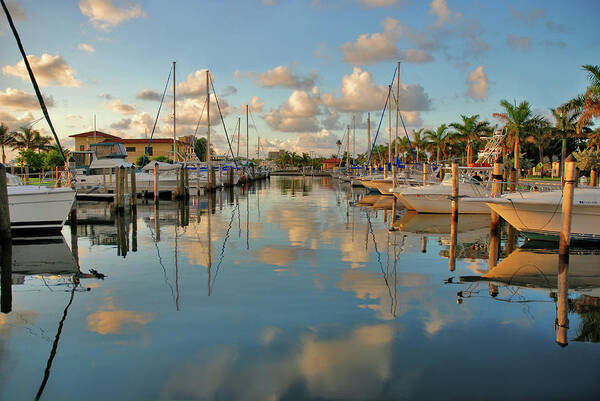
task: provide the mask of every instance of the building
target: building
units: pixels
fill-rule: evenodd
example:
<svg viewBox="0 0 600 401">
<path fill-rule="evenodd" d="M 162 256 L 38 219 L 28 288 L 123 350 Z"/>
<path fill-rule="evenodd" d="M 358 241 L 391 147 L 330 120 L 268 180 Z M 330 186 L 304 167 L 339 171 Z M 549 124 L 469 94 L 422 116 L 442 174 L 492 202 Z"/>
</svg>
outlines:
<svg viewBox="0 0 600 401">
<path fill-rule="evenodd" d="M 90 145 L 94 143 L 111 142 L 117 142 L 123 144 L 127 153 L 127 162 L 134 163 L 137 157 L 144 155 L 150 139 L 144 138 L 124 138 L 98 131 L 91 131 L 69 136 L 75 140 L 75 151 L 85 151 L 90 150 Z M 173 160 L 173 138 L 153 138 L 148 150 L 148 157 L 164 156 Z M 190 153 L 192 136 L 186 136 L 177 140 L 177 150 L 179 160 L 184 155 Z"/>
<path fill-rule="evenodd" d="M 272 152 L 273 151 L 268 152 L 268 157 L 266 158 L 272 160 L 276 161 L 278 160 L 280 155 L 286 152 L 284 151 L 286 150 L 278 150 L 280 151 L 276 151 Z"/>
<path fill-rule="evenodd" d="M 339 167 L 341 163 L 341 159 L 335 158 L 329 158 L 331 159 L 327 159 L 323 160 L 322 164 L 322 168 L 323 170 L 327 170 L 334 169 Z"/>
</svg>

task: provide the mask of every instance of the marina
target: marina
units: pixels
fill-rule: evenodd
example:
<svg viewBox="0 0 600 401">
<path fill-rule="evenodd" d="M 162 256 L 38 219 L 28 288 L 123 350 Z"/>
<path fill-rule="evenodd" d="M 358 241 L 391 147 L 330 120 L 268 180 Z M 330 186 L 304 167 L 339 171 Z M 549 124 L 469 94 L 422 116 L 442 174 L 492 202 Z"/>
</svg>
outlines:
<svg viewBox="0 0 600 401">
<path fill-rule="evenodd" d="M 595 348 L 599 329 L 597 319 L 600 291 L 595 248 L 574 250 L 567 276 L 560 279 L 557 248 L 542 243 L 530 244 L 520 235 L 512 245 L 504 225 L 499 238 L 500 262 L 492 268 L 488 259 L 489 217 L 478 215 L 460 215 L 453 271 L 449 271 L 451 216 L 401 212 L 396 231 L 389 231 L 391 209 L 360 205 L 367 192 L 328 177 L 274 177 L 251 186 L 223 189 L 184 201 L 140 201 L 134 213 L 114 214 L 109 204 L 77 203 L 78 224 L 64 227 L 61 235 L 50 241 L 14 242 L 12 276 L 2 271 L 2 311 L 0 329 L 2 365 L 0 399 L 226 399 L 262 400 L 267 398 L 322 399 L 472 398 L 499 398 L 534 396 L 544 398 L 583 398 L 598 391 L 594 368 L 600 363 Z M 555 375 L 557 366 L 569 366 L 561 371 L 561 379 L 536 384 L 534 377 Z M 458 393 L 447 391 L 465 376 L 474 379 Z M 553 324 L 562 314 L 565 306 L 569 325 Z M 496 386 L 499 374 L 510 386 Z M 576 383 L 575 388 L 564 386 L 564 382 Z"/>
</svg>

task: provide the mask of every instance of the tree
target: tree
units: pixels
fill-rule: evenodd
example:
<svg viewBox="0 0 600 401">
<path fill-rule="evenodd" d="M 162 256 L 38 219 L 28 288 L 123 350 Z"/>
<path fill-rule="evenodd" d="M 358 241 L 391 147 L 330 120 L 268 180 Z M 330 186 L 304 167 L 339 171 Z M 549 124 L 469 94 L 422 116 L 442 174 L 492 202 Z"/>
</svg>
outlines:
<svg viewBox="0 0 600 401">
<path fill-rule="evenodd" d="M 196 140 L 194 144 L 194 151 L 196 155 L 200 161 L 207 161 L 206 158 L 206 142 L 207 144 L 206 138 L 202 137 L 197 139 Z M 213 147 L 211 143 L 211 153 L 210 151 L 211 156 L 215 154 Z"/>
<path fill-rule="evenodd" d="M 576 160 L 576 164 L 580 171 L 588 172 L 592 169 L 596 169 L 600 168 L 600 152 L 596 150 L 588 148 L 582 151 L 573 152 L 573 155 Z"/>
<path fill-rule="evenodd" d="M 527 101 L 523 101 L 517 105 L 516 102 L 512 104 L 506 100 L 501 100 L 500 106 L 504 108 L 504 113 L 494 113 L 493 116 L 501 121 L 504 125 L 504 127 L 513 140 L 514 144 L 514 167 L 517 172 L 517 179 L 520 171 L 519 158 L 520 160 L 520 142 L 529 131 L 532 117 L 531 106 Z"/>
<path fill-rule="evenodd" d="M 64 160 L 62 156 L 59 151 L 55 149 L 50 150 L 44 154 L 44 160 L 43 164 L 44 168 L 49 169 L 51 169 L 64 166 Z"/>
<path fill-rule="evenodd" d="M 595 118 L 600 117 L 600 66 L 587 64 L 582 66 L 583 70 L 588 71 L 588 79 L 590 83 L 585 93 L 576 97 L 563 105 L 562 107 L 572 110 L 580 114 L 576 127 L 578 133 L 581 133 L 584 127 L 588 126 L 592 119 Z"/>
<path fill-rule="evenodd" d="M 33 170 L 39 170 L 43 167 L 44 163 L 45 155 L 43 154 L 37 153 L 32 149 L 21 149 L 16 159 L 17 162 L 22 166 L 26 166 Z"/>
<path fill-rule="evenodd" d="M 13 134 L 8 132 L 8 127 L 2 123 L 0 123 L 0 142 L 2 149 L 2 163 L 5 164 L 6 162 L 6 158 L 5 147 L 7 146 L 11 146 L 13 141 Z"/>
<path fill-rule="evenodd" d="M 478 140 L 481 135 L 490 133 L 492 129 L 487 121 L 478 121 L 480 116 L 476 114 L 469 117 L 461 114 L 462 123 L 451 123 L 450 126 L 456 130 L 451 134 L 453 139 L 466 142 L 467 163 L 473 163 L 473 148 L 472 143 Z"/>
<path fill-rule="evenodd" d="M 39 137 L 39 132 L 29 127 L 20 127 L 18 131 L 12 132 L 13 138 L 12 142 L 11 147 L 16 150 L 21 150 L 36 149 L 36 141 Z"/>
<path fill-rule="evenodd" d="M 446 124 L 442 124 L 435 130 L 429 130 L 425 131 L 424 136 L 429 142 L 431 147 L 436 150 L 437 164 L 441 163 L 440 162 L 440 152 L 443 152 L 445 158 L 445 151 L 448 139 L 447 131 L 448 127 Z"/>
<path fill-rule="evenodd" d="M 566 154 L 567 140 L 568 138 L 577 134 L 577 120 L 579 116 L 579 111 L 562 106 L 555 109 L 550 109 L 550 110 L 555 121 L 554 128 L 554 132 L 557 138 L 561 139 L 561 158 L 560 175 L 563 176 L 564 169 L 564 165 L 566 158 Z"/>
<path fill-rule="evenodd" d="M 338 155 L 339 155 L 341 144 L 342 146 L 342 142 L 338 139 L 336 142 L 336 145 L 338 149 Z"/>
<path fill-rule="evenodd" d="M 553 139 L 553 131 L 548 121 L 542 117 L 538 117 L 532 121 L 532 128 L 530 134 L 527 138 L 528 142 L 534 143 L 538 146 L 539 158 L 541 165 L 541 177 L 543 178 L 544 171 L 543 167 L 544 153 L 544 147 L 548 146 Z"/>
<path fill-rule="evenodd" d="M 422 129 L 416 130 L 413 129 L 413 138 L 414 138 L 412 142 L 415 146 L 416 150 L 416 162 L 419 163 L 420 156 L 420 152 L 426 148 L 428 144 L 428 143 L 423 133 L 424 132 L 424 128 L 420 128 Z"/>
</svg>

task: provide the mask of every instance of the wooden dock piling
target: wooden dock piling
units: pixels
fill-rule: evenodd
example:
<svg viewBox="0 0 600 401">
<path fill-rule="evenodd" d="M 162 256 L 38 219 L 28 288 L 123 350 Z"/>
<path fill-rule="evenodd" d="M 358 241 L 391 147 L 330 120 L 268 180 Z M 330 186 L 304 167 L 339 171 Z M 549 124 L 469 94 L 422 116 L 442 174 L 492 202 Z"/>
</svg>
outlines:
<svg viewBox="0 0 600 401">
<path fill-rule="evenodd" d="M 590 174 L 590 181 L 589 186 L 592 187 L 596 187 L 597 185 L 597 173 L 595 169 L 593 168 L 592 167 Z"/>
<path fill-rule="evenodd" d="M 137 191 L 136 176 L 136 172 L 134 167 L 132 167 L 130 173 L 130 207 L 132 208 L 136 208 L 137 198 Z"/>
<path fill-rule="evenodd" d="M 159 202 L 159 167 L 158 163 L 154 165 L 154 188 L 153 186 L 154 201 L 157 205 Z"/>
<path fill-rule="evenodd" d="M 0 244 L 1 248 L 0 263 L 0 274 L 1 278 L 0 289 L 0 311 L 3 313 L 9 313 L 12 309 L 12 240 L 8 197 L 7 190 L 6 169 L 4 165 L 0 163 Z"/>
<path fill-rule="evenodd" d="M 489 254 L 488 256 L 489 270 L 496 266 L 499 254 L 499 249 L 500 239 L 499 235 L 500 217 L 497 213 L 491 210 L 490 229 Z M 501 195 L 502 191 L 503 167 L 503 162 L 501 158 L 496 160 L 493 166 L 492 177 L 492 197 L 497 197 Z"/>
<path fill-rule="evenodd" d="M 457 235 L 458 215 L 459 209 L 458 205 L 459 195 L 458 165 L 455 161 L 452 164 L 452 185 L 451 208 L 452 212 L 451 225 L 451 240 L 449 252 L 449 270 L 454 272 L 455 268 L 456 258 Z"/>
<path fill-rule="evenodd" d="M 559 259 L 566 259 L 566 264 L 568 261 L 571 228 L 571 216 L 576 176 L 575 165 L 575 161 L 572 155 L 570 155 L 565 162 L 565 177 L 563 190 L 562 207 L 562 218 L 560 238 L 559 249 Z"/>
<path fill-rule="evenodd" d="M 12 238 L 11 231 L 11 227 L 8 196 L 7 189 L 7 184 L 6 169 L 4 165 L 0 163 L 0 241 L 11 240 Z"/>
</svg>

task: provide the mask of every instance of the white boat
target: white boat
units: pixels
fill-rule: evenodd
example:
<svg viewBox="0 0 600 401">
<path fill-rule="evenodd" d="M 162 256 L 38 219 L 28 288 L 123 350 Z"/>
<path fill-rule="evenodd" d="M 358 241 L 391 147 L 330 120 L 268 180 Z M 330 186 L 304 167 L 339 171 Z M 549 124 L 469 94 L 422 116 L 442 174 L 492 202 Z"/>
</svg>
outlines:
<svg viewBox="0 0 600 401">
<path fill-rule="evenodd" d="M 510 224 L 529 238 L 550 239 L 558 239 L 561 230 L 562 212 L 562 191 L 557 190 L 545 192 L 518 192 L 506 194 L 496 198 L 474 199 L 475 203 L 484 202 Z M 571 239 L 600 241 L 600 189 L 594 188 L 576 188 L 574 192 L 571 226 Z"/>
<path fill-rule="evenodd" d="M 7 187 L 9 207 L 9 211 L 11 222 L 11 230 L 15 232 L 23 232 L 35 234 L 35 235 L 50 232 L 57 232 L 61 230 L 74 203 L 76 192 L 70 188 L 54 188 L 42 186 L 26 185 L 22 185 L 20 179 L 7 173 Z"/>
<path fill-rule="evenodd" d="M 77 162 L 77 171 L 75 187 L 78 191 L 92 191 L 100 189 L 115 191 L 116 183 L 116 171 L 121 167 L 127 168 L 134 167 L 133 163 L 126 162 L 127 154 L 122 143 L 110 142 L 90 144 L 90 151 L 86 152 L 72 152 Z M 86 165 L 90 154 L 92 160 Z"/>
<path fill-rule="evenodd" d="M 451 213 L 451 198 L 452 190 L 451 175 L 447 174 L 444 179 L 440 184 L 399 188 L 394 194 L 409 210 L 414 210 L 420 213 Z M 458 209 L 460 214 L 486 214 L 490 213 L 489 207 L 486 206 L 485 199 L 480 199 L 489 197 L 491 193 L 491 186 L 479 181 L 475 180 L 470 177 L 462 177 L 459 181 L 459 192 Z M 478 198 L 478 201 L 466 203 L 465 198 Z"/>
</svg>

